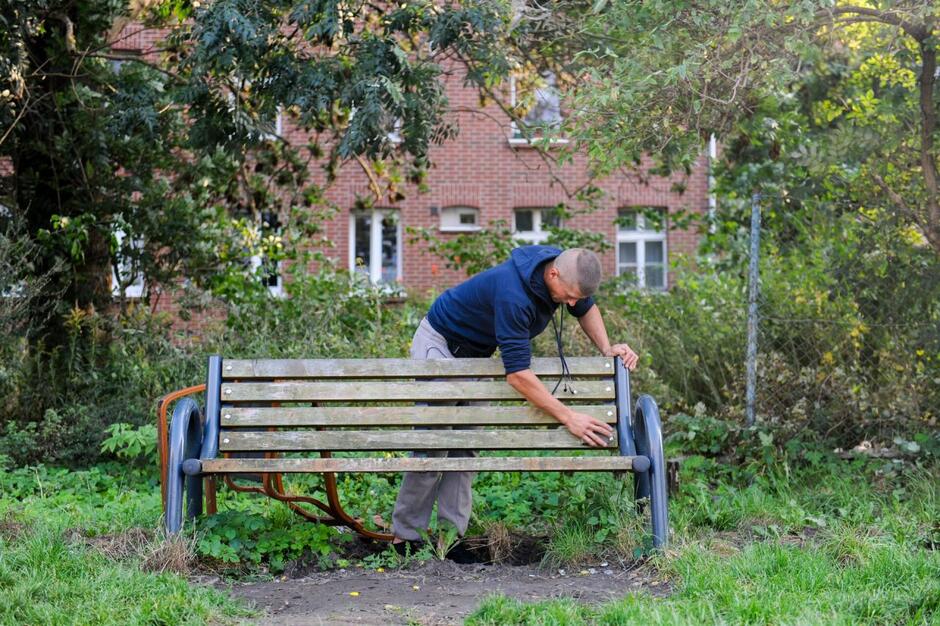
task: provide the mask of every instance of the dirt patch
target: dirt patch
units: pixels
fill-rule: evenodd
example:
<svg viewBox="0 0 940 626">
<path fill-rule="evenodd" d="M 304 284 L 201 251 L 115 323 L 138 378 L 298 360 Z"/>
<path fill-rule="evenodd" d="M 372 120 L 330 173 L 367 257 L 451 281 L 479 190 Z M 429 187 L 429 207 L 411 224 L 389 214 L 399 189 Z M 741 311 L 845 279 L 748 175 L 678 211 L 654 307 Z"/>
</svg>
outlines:
<svg viewBox="0 0 940 626">
<path fill-rule="evenodd" d="M 123 560 L 133 558 L 140 558 L 140 566 L 143 571 L 158 573 L 169 572 L 185 575 L 190 573 L 195 557 L 195 540 L 185 538 L 181 535 L 168 536 L 161 530 L 156 532 L 140 528 L 132 528 L 120 533 L 99 535 L 89 535 L 81 529 L 70 529 L 65 532 L 66 541 L 75 545 L 82 545 L 98 552 L 111 560 Z"/>
<path fill-rule="evenodd" d="M 153 535 L 151 531 L 140 528 L 132 528 L 120 533 L 97 535 L 90 535 L 84 530 L 75 528 L 65 531 L 65 540 L 69 543 L 77 545 L 83 545 L 99 552 L 112 560 L 121 560 L 140 555 L 144 549 L 153 539 Z"/>
<path fill-rule="evenodd" d="M 4 518 L 0 519 L 0 538 L 11 541 L 14 541 L 20 538 L 25 533 L 26 525 L 11 516 L 9 516 Z"/>
<path fill-rule="evenodd" d="M 211 578 L 199 580 L 228 590 L 236 597 L 246 600 L 266 615 L 252 623 L 267 625 L 348 624 L 419 624 L 427 626 L 458 624 L 488 595 L 501 594 L 526 602 L 565 597 L 588 603 L 600 603 L 641 591 L 659 595 L 669 594 L 669 587 L 650 567 L 601 563 L 574 569 L 547 570 L 532 566 L 490 565 L 482 564 L 459 565 L 451 562 L 435 560 L 414 564 L 398 570 L 380 572 L 354 568 L 312 573 L 297 579 L 285 578 L 267 582 L 227 583 Z"/>
</svg>

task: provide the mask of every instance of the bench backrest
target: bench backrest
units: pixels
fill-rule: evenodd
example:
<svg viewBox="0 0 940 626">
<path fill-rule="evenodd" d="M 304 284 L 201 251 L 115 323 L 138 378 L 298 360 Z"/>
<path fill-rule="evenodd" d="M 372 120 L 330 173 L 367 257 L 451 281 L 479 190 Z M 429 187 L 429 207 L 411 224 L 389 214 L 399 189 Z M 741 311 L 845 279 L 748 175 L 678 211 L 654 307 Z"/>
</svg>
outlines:
<svg viewBox="0 0 940 626">
<path fill-rule="evenodd" d="M 209 419 L 218 410 L 218 451 L 223 452 L 272 452 L 465 449 L 482 450 L 520 449 L 587 449 L 583 443 L 569 434 L 553 417 L 531 406 L 506 382 L 502 363 L 495 359 L 465 359 L 426 361 L 403 359 L 219 360 L 213 365 L 212 356 L 207 391 L 207 412 Z M 630 401 L 619 402 L 615 372 L 624 369 L 613 358 L 567 358 L 572 384 L 559 384 L 555 395 L 578 410 L 614 425 Z M 532 368 L 551 392 L 562 372 L 558 358 L 533 359 Z M 497 401 L 494 406 L 425 406 L 420 403 Z M 476 427 L 471 430 L 413 430 L 423 426 Z M 630 396 L 621 380 L 619 396 Z M 616 435 L 608 447 L 619 447 Z"/>
</svg>

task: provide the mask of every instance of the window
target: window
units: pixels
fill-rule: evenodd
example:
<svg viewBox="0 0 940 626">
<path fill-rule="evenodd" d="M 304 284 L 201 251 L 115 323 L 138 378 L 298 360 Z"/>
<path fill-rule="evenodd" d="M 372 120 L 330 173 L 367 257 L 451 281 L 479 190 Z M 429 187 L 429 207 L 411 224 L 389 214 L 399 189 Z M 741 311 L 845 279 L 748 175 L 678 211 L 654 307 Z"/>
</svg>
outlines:
<svg viewBox="0 0 940 626">
<path fill-rule="evenodd" d="M 390 142 L 394 144 L 399 144 L 403 142 L 403 138 L 401 134 L 403 124 L 401 118 L 396 118 L 393 126 L 393 130 L 387 134 L 387 137 Z"/>
<path fill-rule="evenodd" d="M 251 257 L 250 264 L 253 272 L 273 296 L 284 296 L 280 262 L 265 252 L 274 250 L 278 245 L 282 229 L 282 225 L 278 215 L 273 212 L 263 212 L 261 216 L 260 233 L 260 243 L 261 249 L 260 253 Z"/>
<path fill-rule="evenodd" d="M 513 233 L 516 238 L 532 244 L 543 243 L 549 235 L 548 227 L 561 227 L 561 215 L 556 207 L 543 207 L 541 208 L 521 208 L 514 211 Z"/>
<path fill-rule="evenodd" d="M 283 134 L 284 107 L 278 104 L 273 114 L 260 110 L 259 103 L 254 97 L 252 81 L 244 79 L 238 79 L 238 91 L 228 91 L 229 111 L 235 119 L 240 120 L 239 124 L 244 124 L 244 113 L 248 114 L 249 118 L 256 118 L 256 124 L 251 128 L 247 130 L 247 136 L 253 141 L 277 141 Z"/>
<path fill-rule="evenodd" d="M 22 252 L 17 245 L 9 245 L 9 241 L 5 241 L 5 246 L 0 249 L 0 298 L 18 298 L 26 296 L 26 280 L 15 280 L 20 273 Z M 13 218 L 12 210 L 4 204 L 0 203 L 0 235 L 4 235 L 4 239 L 10 234 Z"/>
<path fill-rule="evenodd" d="M 263 136 L 265 140 L 277 140 L 283 136 L 283 107 L 279 105 L 277 108 L 275 116 L 273 120 L 268 119 L 261 122 L 263 131 Z"/>
<path fill-rule="evenodd" d="M 373 283 L 400 281 L 402 276 L 401 258 L 402 240 L 401 226 L 398 211 L 385 209 L 352 213 L 350 221 L 350 234 L 349 261 L 350 269 L 367 275 Z"/>
<path fill-rule="evenodd" d="M 553 131 L 557 132 L 562 122 L 561 105 L 561 95 L 557 88 L 555 74 L 550 71 L 546 71 L 541 74 L 542 84 L 536 87 L 532 96 L 532 101 L 521 123 L 513 122 L 510 143 L 524 144 L 528 143 L 530 138 L 537 138 L 546 134 L 551 135 Z M 510 84 L 510 99 L 513 107 L 520 103 L 522 99 L 517 91 L 516 79 L 512 78 Z M 567 143 L 564 139 L 552 138 L 552 143 Z"/>
<path fill-rule="evenodd" d="M 617 252 L 617 275 L 633 275 L 634 285 L 640 288 L 662 290 L 666 288 L 666 244 L 665 221 L 666 213 L 665 209 L 640 207 L 620 210 L 618 215 Z"/>
<path fill-rule="evenodd" d="M 140 52 L 132 50 L 123 49 L 111 51 L 113 54 L 120 55 L 109 59 L 108 63 L 113 73 L 117 75 L 121 74 L 125 65 L 134 61 L 140 58 Z"/>
<path fill-rule="evenodd" d="M 459 206 L 443 208 L 441 212 L 441 223 L 440 230 L 444 232 L 458 232 L 475 231 L 480 230 L 479 221 L 479 210 L 473 207 Z"/>
<path fill-rule="evenodd" d="M 385 134 L 387 141 L 395 146 L 403 143 L 404 139 L 402 132 L 404 123 L 401 117 L 395 117 L 390 131 Z M 347 131 L 358 110 L 358 108 L 354 106 L 349 109 L 349 117 L 347 123 Z M 380 135 L 375 135 L 377 140 Z"/>
<path fill-rule="evenodd" d="M 120 297 L 122 285 L 124 289 L 124 298 L 142 298 L 144 294 L 144 278 L 139 266 L 139 257 L 143 247 L 143 239 L 135 239 L 126 243 L 126 234 L 123 230 L 119 229 L 114 232 L 117 245 L 117 256 L 118 262 L 116 267 L 112 267 L 111 283 L 113 296 Z"/>
</svg>

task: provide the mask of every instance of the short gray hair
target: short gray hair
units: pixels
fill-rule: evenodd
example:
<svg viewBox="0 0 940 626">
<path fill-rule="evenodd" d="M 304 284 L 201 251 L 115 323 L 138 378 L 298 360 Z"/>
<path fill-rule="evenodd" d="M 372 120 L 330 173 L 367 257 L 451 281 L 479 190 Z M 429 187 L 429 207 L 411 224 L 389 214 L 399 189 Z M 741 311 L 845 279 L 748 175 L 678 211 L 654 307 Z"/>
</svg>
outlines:
<svg viewBox="0 0 940 626">
<path fill-rule="evenodd" d="M 573 248 L 564 251 L 555 259 L 554 265 L 558 270 L 561 279 L 570 285 L 577 287 L 583 297 L 588 297 L 595 293 L 601 280 L 601 267 L 600 262 L 596 254 L 589 250 L 578 248 Z"/>
</svg>

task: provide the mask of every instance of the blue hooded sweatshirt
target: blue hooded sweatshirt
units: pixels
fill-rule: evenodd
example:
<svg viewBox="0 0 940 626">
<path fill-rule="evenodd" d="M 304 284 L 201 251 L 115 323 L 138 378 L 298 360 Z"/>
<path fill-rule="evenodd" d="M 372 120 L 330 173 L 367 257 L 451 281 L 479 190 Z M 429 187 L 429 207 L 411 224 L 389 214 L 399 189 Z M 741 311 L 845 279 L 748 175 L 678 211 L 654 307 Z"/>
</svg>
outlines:
<svg viewBox="0 0 940 626">
<path fill-rule="evenodd" d="M 531 340 L 545 329 L 558 306 L 551 298 L 543 276 L 546 264 L 558 256 L 562 251 L 551 246 L 532 245 L 514 249 L 509 260 L 495 267 L 485 271 L 446 291 L 433 302 L 427 317 L 431 326 L 447 340 L 450 350 L 455 357 L 489 357 L 499 347 L 506 374 L 528 369 L 531 361 Z M 579 318 L 588 312 L 595 303 L 590 296 L 578 301 L 574 307 L 568 307 L 569 313 Z"/>
</svg>

